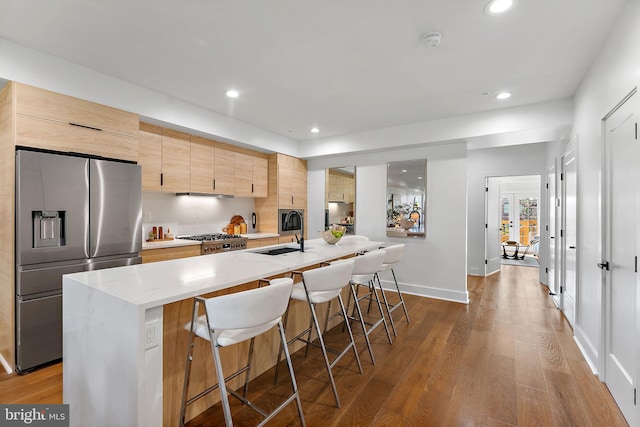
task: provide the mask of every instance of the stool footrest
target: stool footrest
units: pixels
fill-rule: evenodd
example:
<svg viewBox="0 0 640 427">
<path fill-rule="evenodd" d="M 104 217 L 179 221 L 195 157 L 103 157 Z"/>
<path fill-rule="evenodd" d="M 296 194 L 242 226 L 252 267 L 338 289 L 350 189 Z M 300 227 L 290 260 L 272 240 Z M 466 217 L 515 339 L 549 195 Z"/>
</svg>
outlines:
<svg viewBox="0 0 640 427">
<path fill-rule="evenodd" d="M 186 406 L 201 398 L 212 391 L 219 388 L 219 384 L 215 384 L 201 392 L 195 396 L 191 398 L 186 401 Z M 245 372 L 249 369 L 248 365 L 244 367 L 225 378 L 225 383 L 233 379 L 241 374 Z"/>
</svg>

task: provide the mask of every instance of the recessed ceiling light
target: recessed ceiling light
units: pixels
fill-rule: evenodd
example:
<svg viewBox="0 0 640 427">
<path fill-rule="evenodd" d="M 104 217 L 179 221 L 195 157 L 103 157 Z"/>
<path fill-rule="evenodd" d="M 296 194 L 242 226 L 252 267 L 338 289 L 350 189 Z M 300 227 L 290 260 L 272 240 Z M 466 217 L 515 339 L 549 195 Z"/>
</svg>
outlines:
<svg viewBox="0 0 640 427">
<path fill-rule="evenodd" d="M 400 172 L 405 173 L 408 171 L 406 169 L 401 169 L 403 170 Z"/>
<path fill-rule="evenodd" d="M 496 99 L 503 100 L 507 99 L 511 97 L 511 93 L 509 92 L 502 92 L 496 95 Z"/>
<path fill-rule="evenodd" d="M 490 0 L 486 5 L 484 9 L 486 14 L 493 15 L 497 15 L 505 12 L 511 9 L 515 5 L 515 0 Z"/>
<path fill-rule="evenodd" d="M 422 176 L 418 176 L 418 177 L 416 178 L 420 180 L 424 178 Z"/>
<path fill-rule="evenodd" d="M 239 92 L 235 90 L 231 89 L 226 92 L 226 96 L 232 98 L 237 98 L 239 96 Z"/>
<path fill-rule="evenodd" d="M 320 130 L 316 127 L 312 127 L 310 131 L 313 133 L 318 133 L 319 131 Z"/>
</svg>

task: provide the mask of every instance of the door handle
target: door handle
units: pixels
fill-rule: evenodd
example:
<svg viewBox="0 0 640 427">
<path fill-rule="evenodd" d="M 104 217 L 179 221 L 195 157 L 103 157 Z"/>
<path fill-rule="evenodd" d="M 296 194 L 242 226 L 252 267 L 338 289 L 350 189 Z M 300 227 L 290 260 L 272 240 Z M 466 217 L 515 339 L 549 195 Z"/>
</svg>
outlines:
<svg viewBox="0 0 640 427">
<path fill-rule="evenodd" d="M 605 262 L 599 263 L 597 264 L 600 269 L 603 270 L 609 271 L 610 270 L 609 266 L 609 262 L 607 261 L 603 261 Z"/>
<path fill-rule="evenodd" d="M 572 249 L 576 249 L 576 246 L 570 246 L 567 248 Z"/>
</svg>

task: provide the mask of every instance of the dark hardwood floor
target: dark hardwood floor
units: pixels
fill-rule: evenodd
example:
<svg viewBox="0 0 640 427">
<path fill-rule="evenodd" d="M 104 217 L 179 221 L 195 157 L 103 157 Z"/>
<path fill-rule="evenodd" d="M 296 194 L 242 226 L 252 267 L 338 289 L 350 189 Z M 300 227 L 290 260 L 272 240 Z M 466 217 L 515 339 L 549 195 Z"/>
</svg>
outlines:
<svg viewBox="0 0 640 427">
<path fill-rule="evenodd" d="M 377 365 L 372 366 L 359 330 L 353 325 L 364 372 L 359 374 L 352 355 L 345 356 L 335 369 L 334 373 L 343 408 L 336 408 L 319 350 L 311 349 L 307 358 L 300 351 L 293 356 L 307 426 L 577 426 L 623 426 L 627 425 L 606 387 L 593 375 L 573 340 L 571 329 L 548 296 L 548 289 L 537 282 L 537 268 L 503 266 L 502 271 L 486 278 L 469 277 L 468 285 L 471 303 L 467 305 L 412 296 L 406 296 L 412 323 L 407 324 L 398 309 L 394 314 L 398 334 L 393 345 L 389 345 L 381 327 L 372 335 Z M 58 364 L 24 376 L 0 375 L 0 403 L 60 403 L 62 399 L 62 367 Z M 276 405 L 279 397 L 291 391 L 287 376 L 282 374 L 278 386 L 273 386 L 273 369 L 251 381 L 249 398 L 266 407 Z M 220 407 L 213 407 L 190 422 L 189 427 L 223 425 Z M 252 411 L 241 406 L 232 399 L 235 426 L 251 425 L 259 420 Z M 295 405 L 291 404 L 268 425 L 298 425 Z M 328 333 L 332 343 L 344 340 L 340 327 Z"/>
</svg>

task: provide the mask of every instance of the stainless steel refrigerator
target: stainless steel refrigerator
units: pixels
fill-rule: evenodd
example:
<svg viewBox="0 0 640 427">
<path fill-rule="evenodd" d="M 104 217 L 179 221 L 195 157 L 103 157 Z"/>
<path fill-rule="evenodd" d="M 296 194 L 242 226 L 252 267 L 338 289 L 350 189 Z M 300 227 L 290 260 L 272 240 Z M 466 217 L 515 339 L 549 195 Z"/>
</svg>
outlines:
<svg viewBox="0 0 640 427">
<path fill-rule="evenodd" d="M 16 151 L 16 369 L 23 372 L 62 357 L 62 275 L 71 273 L 140 263 L 142 206 L 141 167 L 131 163 L 20 149 Z"/>
</svg>

